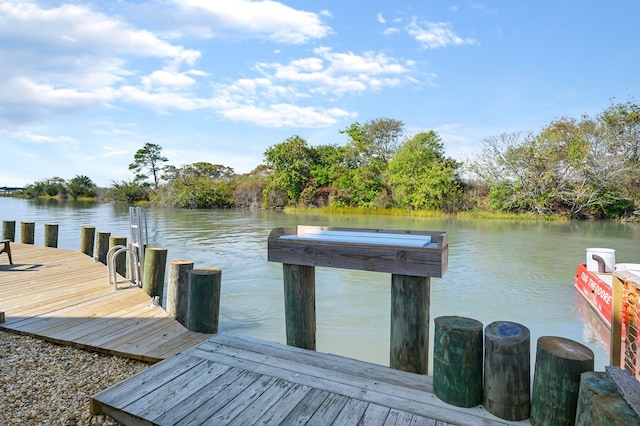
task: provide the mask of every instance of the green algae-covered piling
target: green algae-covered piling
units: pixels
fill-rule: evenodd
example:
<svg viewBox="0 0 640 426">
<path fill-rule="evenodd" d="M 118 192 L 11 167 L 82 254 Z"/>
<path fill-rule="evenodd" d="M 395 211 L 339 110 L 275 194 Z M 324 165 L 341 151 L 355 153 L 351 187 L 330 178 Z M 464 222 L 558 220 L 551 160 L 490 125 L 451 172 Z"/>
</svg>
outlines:
<svg viewBox="0 0 640 426">
<path fill-rule="evenodd" d="M 443 316 L 435 319 L 433 388 L 435 395 L 443 401 L 461 407 L 473 407 L 482 403 L 482 395 L 483 341 L 482 337 L 483 323 L 474 319 L 456 316 Z"/>
<path fill-rule="evenodd" d="M 483 392 L 483 406 L 490 412 L 498 417 L 508 420 L 517 421 L 527 419 L 530 414 L 530 331 L 526 326 L 512 322 L 499 321 L 489 324 L 485 329 L 485 346 Z"/>
<path fill-rule="evenodd" d="M 614 380 L 609 377 L 607 373 L 603 372 L 588 371 L 581 374 L 576 414 L 576 425 L 592 425 L 593 398 L 598 395 L 605 394 L 615 394 L 619 393 Z"/>
<path fill-rule="evenodd" d="M 617 426 L 640 425 L 640 419 L 629 405 L 620 394 L 613 394 L 607 393 L 594 396 L 592 410 L 592 421 L 591 425 L 596 426 Z"/>
<path fill-rule="evenodd" d="M 203 333 L 217 333 L 219 316 L 221 285 L 221 269 L 217 268 L 201 268 L 190 270 L 189 275 L 188 314 L 187 325 L 188 330 Z"/>
<path fill-rule="evenodd" d="M 561 337 L 543 336 L 538 339 L 536 355 L 530 420 L 533 425 L 574 425 L 576 413 L 581 373 L 594 370 L 594 354 L 589 348 L 575 341 Z"/>
</svg>

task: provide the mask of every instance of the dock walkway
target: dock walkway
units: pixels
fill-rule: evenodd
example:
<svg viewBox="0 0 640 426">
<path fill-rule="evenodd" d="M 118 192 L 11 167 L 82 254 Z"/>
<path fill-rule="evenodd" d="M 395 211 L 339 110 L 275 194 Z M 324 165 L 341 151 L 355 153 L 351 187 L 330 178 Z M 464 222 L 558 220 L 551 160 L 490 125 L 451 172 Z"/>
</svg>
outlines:
<svg viewBox="0 0 640 426">
<path fill-rule="evenodd" d="M 401 371 L 340 356 L 316 352 L 243 336 L 221 333 L 172 358 L 162 362 L 115 386 L 92 397 L 93 413 L 103 412 L 128 425 L 246 425 L 250 424 L 377 425 L 505 425 L 512 424 L 529 425 L 529 421 L 511 422 L 497 418 L 481 407 L 461 408 L 444 403 L 433 394 L 431 377 Z"/>
<path fill-rule="evenodd" d="M 172 356 L 206 339 L 209 335 L 189 331 L 160 307 L 151 307 L 151 298 L 138 286 L 120 286 L 116 291 L 108 282 L 106 266 L 79 252 L 24 244 L 11 243 L 14 265 L 9 265 L 5 257 L 0 257 L 0 312 L 4 312 L 5 321 L 0 323 L 0 329 L 16 332 L 75 347 L 151 362 L 156 362 Z"/>
</svg>

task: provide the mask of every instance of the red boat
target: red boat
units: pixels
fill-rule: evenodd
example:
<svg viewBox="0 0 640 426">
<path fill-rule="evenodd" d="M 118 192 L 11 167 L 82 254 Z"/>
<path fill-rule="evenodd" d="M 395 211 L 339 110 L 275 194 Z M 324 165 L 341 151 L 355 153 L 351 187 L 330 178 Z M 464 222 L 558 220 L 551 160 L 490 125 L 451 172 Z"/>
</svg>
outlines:
<svg viewBox="0 0 640 426">
<path fill-rule="evenodd" d="M 612 295 L 613 271 L 616 270 L 624 273 L 628 272 L 636 275 L 640 275 L 640 264 L 623 263 L 619 264 L 615 264 L 615 250 L 603 248 L 591 248 L 587 250 L 586 263 L 578 265 L 574 280 L 574 285 L 606 325 L 611 329 L 612 315 Z"/>
<path fill-rule="evenodd" d="M 576 273 L 574 280 L 574 285 L 587 301 L 607 326 L 611 328 L 612 300 L 612 273 L 597 272 L 589 271 L 586 264 L 579 264 Z"/>
</svg>

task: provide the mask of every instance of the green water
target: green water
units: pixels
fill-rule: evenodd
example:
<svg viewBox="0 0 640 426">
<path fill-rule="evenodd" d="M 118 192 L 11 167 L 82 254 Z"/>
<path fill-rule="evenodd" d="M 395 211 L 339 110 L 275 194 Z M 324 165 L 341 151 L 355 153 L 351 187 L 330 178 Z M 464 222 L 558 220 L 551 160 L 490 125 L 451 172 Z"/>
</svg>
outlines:
<svg viewBox="0 0 640 426">
<path fill-rule="evenodd" d="M 221 267 L 223 272 L 220 330 L 281 342 L 285 341 L 282 265 L 267 262 L 267 238 L 272 228 L 299 224 L 444 231 L 449 235 L 449 265 L 444 278 L 431 280 L 431 319 L 443 315 L 459 315 L 478 319 L 486 325 L 493 321 L 503 320 L 521 323 L 530 329 L 533 355 L 537 338 L 546 335 L 562 336 L 584 343 L 596 354 L 596 368 L 601 369 L 608 362 L 606 330 L 573 288 L 573 278 L 577 263 L 584 262 L 587 247 L 603 247 L 616 249 L 616 261 L 620 263 L 640 263 L 640 225 L 603 222 L 575 222 L 561 223 L 392 217 L 384 216 L 329 215 L 239 210 L 189 210 L 148 208 L 149 246 L 168 248 L 168 259 L 185 259 L 194 261 L 196 267 Z M 388 365 L 390 302 L 390 275 L 325 268 L 316 268 L 317 335 L 318 350 Z M 91 225 L 115 235 L 128 236 L 128 210 L 126 206 L 100 204 L 0 198 L 0 220 L 36 221 L 36 244 L 42 245 L 44 223 L 59 223 L 59 248 L 79 250 L 80 226 Z"/>
</svg>

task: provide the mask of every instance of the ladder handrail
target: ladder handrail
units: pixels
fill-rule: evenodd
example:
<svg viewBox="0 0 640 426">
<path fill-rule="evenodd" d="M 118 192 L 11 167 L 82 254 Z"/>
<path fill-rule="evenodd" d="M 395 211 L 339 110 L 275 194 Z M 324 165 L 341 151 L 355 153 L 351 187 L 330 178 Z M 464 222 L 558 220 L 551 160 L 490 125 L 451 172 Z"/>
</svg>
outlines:
<svg viewBox="0 0 640 426">
<path fill-rule="evenodd" d="M 136 260 L 138 272 L 138 276 L 141 284 L 144 271 L 144 264 L 145 250 L 148 243 L 148 231 L 146 217 L 146 211 L 141 207 L 129 207 L 129 219 L 131 243 L 132 248 L 137 256 Z"/>
<path fill-rule="evenodd" d="M 120 253 L 126 253 L 128 263 L 131 276 L 129 280 L 132 283 L 141 287 L 140 271 L 137 266 L 137 255 L 135 251 L 122 245 L 117 245 L 111 248 L 110 248 L 107 254 L 107 262 L 109 285 L 114 284 L 114 290 L 117 290 L 117 285 L 119 281 L 117 279 L 117 273 L 115 265 L 115 260 Z"/>
</svg>

